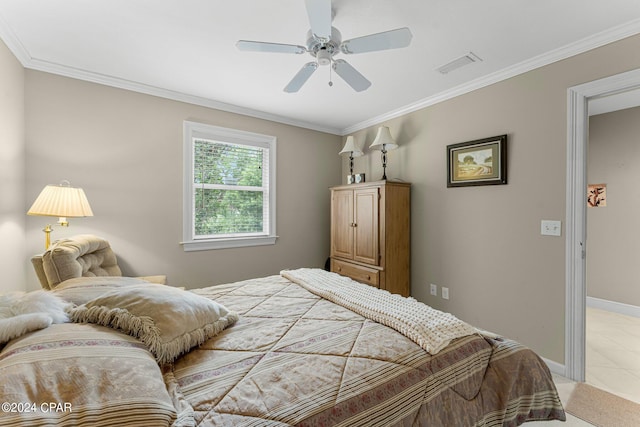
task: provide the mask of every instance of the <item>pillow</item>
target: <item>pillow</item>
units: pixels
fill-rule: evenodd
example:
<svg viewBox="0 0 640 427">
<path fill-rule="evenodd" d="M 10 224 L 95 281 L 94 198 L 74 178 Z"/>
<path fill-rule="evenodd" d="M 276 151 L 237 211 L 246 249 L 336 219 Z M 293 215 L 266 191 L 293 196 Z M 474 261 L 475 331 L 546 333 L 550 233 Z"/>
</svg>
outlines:
<svg viewBox="0 0 640 427">
<path fill-rule="evenodd" d="M 21 336 L 29 332 L 45 328 L 54 323 L 64 323 L 69 321 L 66 311 L 70 304 L 59 298 L 48 291 L 40 290 L 26 293 L 18 291 L 0 295 L 0 344 L 5 343 L 13 339 Z"/>
<path fill-rule="evenodd" d="M 122 425 L 140 427 L 170 427 L 178 415 L 173 402 L 173 395 L 168 391 L 160 368 L 152 355 L 141 342 L 130 336 L 106 327 L 89 324 L 57 324 L 12 341 L 0 352 L 0 402 L 18 403 L 20 411 L 0 413 L 0 426 L 109 426 Z"/>
<path fill-rule="evenodd" d="M 190 292 L 168 286 L 160 286 L 153 284 L 142 284 L 125 287 L 106 293 L 82 305 L 70 310 L 70 317 L 74 322 L 85 323 L 94 323 L 119 329 L 141 340 L 155 356 L 159 364 L 171 363 L 180 355 L 217 334 L 238 320 L 238 315 L 228 310 L 221 304 Z"/>
<path fill-rule="evenodd" d="M 98 277 L 81 277 L 69 279 L 56 286 L 52 293 L 67 301 L 77 305 L 84 304 L 102 295 L 111 291 L 115 291 L 129 286 L 149 283 L 148 281 L 138 278 L 115 276 L 102 276 Z"/>
</svg>

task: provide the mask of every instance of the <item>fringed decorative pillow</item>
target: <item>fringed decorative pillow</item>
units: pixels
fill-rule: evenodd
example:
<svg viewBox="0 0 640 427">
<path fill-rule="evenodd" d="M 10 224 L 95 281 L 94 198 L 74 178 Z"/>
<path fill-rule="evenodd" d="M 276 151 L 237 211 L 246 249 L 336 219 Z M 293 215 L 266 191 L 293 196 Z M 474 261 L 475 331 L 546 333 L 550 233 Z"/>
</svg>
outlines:
<svg viewBox="0 0 640 427">
<path fill-rule="evenodd" d="M 127 287 L 150 283 L 147 281 L 139 278 L 116 276 L 100 276 L 98 277 L 81 277 L 69 279 L 56 286 L 51 292 L 59 297 L 76 305 L 84 304 L 98 297 L 110 292 L 115 292 Z"/>
<path fill-rule="evenodd" d="M 84 304 L 70 310 L 70 317 L 72 321 L 80 323 L 93 323 L 121 330 L 139 339 L 146 345 L 160 364 L 171 363 L 179 356 L 214 336 L 238 320 L 238 315 L 217 302 L 184 290 L 168 286 L 160 286 L 152 284 L 139 284 L 108 292 Z"/>
</svg>

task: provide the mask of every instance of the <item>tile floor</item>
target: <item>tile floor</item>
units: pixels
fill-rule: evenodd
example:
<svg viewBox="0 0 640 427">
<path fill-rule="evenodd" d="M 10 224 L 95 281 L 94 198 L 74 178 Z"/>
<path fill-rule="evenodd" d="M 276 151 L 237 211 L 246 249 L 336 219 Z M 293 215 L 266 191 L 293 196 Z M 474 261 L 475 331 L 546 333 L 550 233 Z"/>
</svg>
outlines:
<svg viewBox="0 0 640 427">
<path fill-rule="evenodd" d="M 586 340 L 586 383 L 597 387 L 636 402 L 640 403 L 640 318 L 631 317 L 598 309 L 587 307 L 586 318 L 587 333 Z M 553 427 L 589 427 L 593 425 L 567 414 L 567 421 L 533 422 L 525 424 L 526 426 Z M 565 406 L 575 386 L 575 382 L 555 374 L 553 378 L 562 402 Z"/>
<path fill-rule="evenodd" d="M 587 307 L 586 316 L 586 382 L 592 385 L 640 404 L 640 318 L 623 315 L 599 309 Z"/>
</svg>

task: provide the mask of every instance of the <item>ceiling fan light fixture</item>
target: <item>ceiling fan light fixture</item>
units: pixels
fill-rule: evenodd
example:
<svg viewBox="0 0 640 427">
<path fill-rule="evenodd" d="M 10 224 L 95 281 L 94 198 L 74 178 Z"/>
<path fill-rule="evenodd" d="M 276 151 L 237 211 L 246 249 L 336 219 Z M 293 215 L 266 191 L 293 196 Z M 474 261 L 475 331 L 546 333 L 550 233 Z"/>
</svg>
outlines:
<svg viewBox="0 0 640 427">
<path fill-rule="evenodd" d="M 317 52 L 316 57 L 318 64 L 323 66 L 328 65 L 331 63 L 332 54 L 327 50 L 322 49 Z"/>
<path fill-rule="evenodd" d="M 330 65 L 329 73 L 334 70 L 355 92 L 362 92 L 371 86 L 371 82 L 346 61 L 334 58 L 338 53 L 355 54 L 407 47 L 413 37 L 408 27 L 357 37 L 343 42 L 340 31 L 331 25 L 334 14 L 332 7 L 332 0 L 304 0 L 311 28 L 307 33 L 307 47 L 295 45 L 255 41 L 241 40 L 236 43 L 238 49 L 244 51 L 285 53 L 309 53 L 315 60 L 304 65 L 284 89 L 288 93 L 297 92 L 319 66 Z M 333 85 L 330 77 L 329 86 Z"/>
</svg>

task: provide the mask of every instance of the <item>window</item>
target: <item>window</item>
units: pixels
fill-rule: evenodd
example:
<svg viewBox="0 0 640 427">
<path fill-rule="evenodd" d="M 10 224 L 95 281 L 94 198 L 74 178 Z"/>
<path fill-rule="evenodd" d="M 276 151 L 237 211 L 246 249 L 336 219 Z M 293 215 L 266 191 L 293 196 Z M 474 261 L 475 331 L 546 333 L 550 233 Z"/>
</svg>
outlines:
<svg viewBox="0 0 640 427">
<path fill-rule="evenodd" d="M 184 126 L 184 214 L 183 244 L 185 251 L 274 244 L 276 239 L 275 228 L 275 169 L 276 137 L 185 121 Z"/>
</svg>

